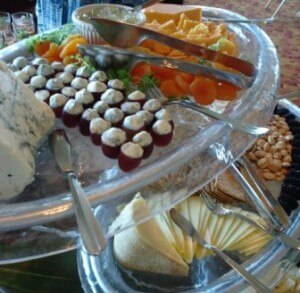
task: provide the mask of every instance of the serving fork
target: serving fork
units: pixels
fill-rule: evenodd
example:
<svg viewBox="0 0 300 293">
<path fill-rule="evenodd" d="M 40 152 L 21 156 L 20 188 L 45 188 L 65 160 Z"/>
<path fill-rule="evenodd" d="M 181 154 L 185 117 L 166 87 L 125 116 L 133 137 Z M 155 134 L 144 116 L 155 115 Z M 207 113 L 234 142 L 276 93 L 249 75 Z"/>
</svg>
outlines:
<svg viewBox="0 0 300 293">
<path fill-rule="evenodd" d="M 175 223 L 180 229 L 203 247 L 215 253 L 218 257 L 222 258 L 225 262 L 242 276 L 243 276 L 246 281 L 255 289 L 259 292 L 266 293 L 273 292 L 269 288 L 256 278 L 245 270 L 245 269 L 225 253 L 213 245 L 205 241 L 191 223 L 173 207 L 170 211 L 170 215 L 172 219 Z"/>
<path fill-rule="evenodd" d="M 205 107 L 199 105 L 191 101 L 187 100 L 177 100 L 173 101 L 169 101 L 164 104 L 167 105 L 171 105 L 173 104 L 192 109 L 193 110 L 214 118 L 218 120 L 226 122 L 228 124 L 234 128 L 251 135 L 258 136 L 264 135 L 269 132 L 269 128 L 265 127 L 262 127 L 250 124 L 245 123 L 241 123 L 241 122 L 237 120 L 211 110 Z M 160 91 L 157 87 L 153 87 L 152 89 L 148 89 L 147 93 L 150 97 L 154 98 L 158 98 L 159 96 L 161 100 L 163 96 Z"/>
<path fill-rule="evenodd" d="M 221 216 L 226 216 L 230 215 L 238 218 L 244 221 L 262 231 L 270 236 L 275 239 L 280 241 L 293 249 L 300 250 L 300 241 L 290 237 L 286 235 L 282 232 L 272 228 L 264 226 L 264 225 L 242 214 L 237 211 L 231 209 L 224 206 L 215 199 L 210 196 L 205 190 L 201 190 L 201 197 L 203 198 L 208 209 L 215 214 Z"/>
</svg>

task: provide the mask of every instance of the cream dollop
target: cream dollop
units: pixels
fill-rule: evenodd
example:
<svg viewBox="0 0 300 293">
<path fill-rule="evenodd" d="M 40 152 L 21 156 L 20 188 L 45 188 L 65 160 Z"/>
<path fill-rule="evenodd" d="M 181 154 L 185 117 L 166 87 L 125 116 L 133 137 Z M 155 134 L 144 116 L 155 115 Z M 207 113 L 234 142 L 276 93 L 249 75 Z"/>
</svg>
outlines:
<svg viewBox="0 0 300 293">
<path fill-rule="evenodd" d="M 142 118 L 145 123 L 145 124 L 150 125 L 153 120 L 154 116 L 152 113 L 146 110 L 142 110 L 138 112 L 134 115 L 136 115 Z"/>
<path fill-rule="evenodd" d="M 64 71 L 73 75 L 76 73 L 78 67 L 76 65 L 72 64 L 69 64 L 65 66 Z"/>
<path fill-rule="evenodd" d="M 138 112 L 141 108 L 141 107 L 140 103 L 136 102 L 126 102 L 121 104 L 121 110 L 126 113 L 129 114 L 134 114 Z"/>
<path fill-rule="evenodd" d="M 168 134 L 172 132 L 172 127 L 171 125 L 168 121 L 164 120 L 157 120 L 154 124 L 152 128 L 154 132 L 160 135 L 164 135 Z"/>
<path fill-rule="evenodd" d="M 82 104 L 78 102 L 77 102 L 73 99 L 69 99 L 65 105 L 63 109 L 63 110 L 71 115 L 79 115 L 84 112 L 82 111 L 84 110 Z"/>
<path fill-rule="evenodd" d="M 137 90 L 133 92 L 128 95 L 127 99 L 130 101 L 145 100 L 145 98 L 146 98 L 144 93 L 138 90 Z"/>
<path fill-rule="evenodd" d="M 87 90 L 93 93 L 102 93 L 106 91 L 107 87 L 105 83 L 97 81 L 92 81 L 88 84 L 87 89 Z"/>
<path fill-rule="evenodd" d="M 46 101 L 50 96 L 50 94 L 48 90 L 38 90 L 40 91 L 36 91 L 35 94 L 36 98 L 41 101 Z"/>
<path fill-rule="evenodd" d="M 58 79 L 64 84 L 70 84 L 74 78 L 74 76 L 70 73 L 65 72 L 61 72 L 57 74 L 56 77 Z"/>
<path fill-rule="evenodd" d="M 71 85 L 71 86 L 78 90 L 80 90 L 87 87 L 88 83 L 89 82 L 85 79 L 80 77 L 76 77 L 72 80 Z"/>
<path fill-rule="evenodd" d="M 155 99 L 151 99 L 147 100 L 143 106 L 143 109 L 148 111 L 150 112 L 154 112 L 158 111 L 161 107 L 161 104 L 159 100 Z"/>
<path fill-rule="evenodd" d="M 141 147 L 145 147 L 150 145 L 153 141 L 152 136 L 146 131 L 141 131 L 134 136 L 132 141 L 137 144 L 141 146 Z"/>
<path fill-rule="evenodd" d="M 123 127 L 127 129 L 134 130 L 138 130 L 144 127 L 144 122 L 141 117 L 140 117 L 136 115 L 132 115 L 125 117 L 125 118 L 123 122 Z"/>
<path fill-rule="evenodd" d="M 144 152 L 141 146 L 135 143 L 131 142 L 127 142 L 121 146 L 121 152 L 128 157 L 135 159 L 138 159 L 142 157 Z"/>
<path fill-rule="evenodd" d="M 68 98 L 65 96 L 61 94 L 55 94 L 50 97 L 50 99 L 49 104 L 51 108 L 61 107 L 62 106 L 67 102 Z"/>
<path fill-rule="evenodd" d="M 102 101 L 98 101 L 94 104 L 93 108 L 97 110 L 98 113 L 102 115 L 102 114 L 106 113 L 105 112 L 109 107 L 109 106 L 106 102 Z"/>
<path fill-rule="evenodd" d="M 121 80 L 117 79 L 111 79 L 113 80 L 109 80 L 108 83 L 108 87 L 111 88 L 118 90 L 124 90 L 125 87 L 123 82 Z"/>
<path fill-rule="evenodd" d="M 31 78 L 30 83 L 32 86 L 36 88 L 40 88 L 44 87 L 47 81 L 47 80 L 44 76 L 40 75 L 36 76 L 35 76 Z"/>
<path fill-rule="evenodd" d="M 103 71 L 95 71 L 91 76 L 89 79 L 90 81 L 94 81 L 105 82 L 107 81 L 107 76 L 105 72 Z"/>
<path fill-rule="evenodd" d="M 64 87 L 61 91 L 62 94 L 68 97 L 75 97 L 76 93 L 76 89 L 75 89 L 72 87 Z"/>
<path fill-rule="evenodd" d="M 99 116 L 98 112 L 94 109 L 90 108 L 88 109 L 87 109 L 83 112 L 82 119 L 84 119 L 90 121 L 95 118 L 98 118 Z"/>
<path fill-rule="evenodd" d="M 90 104 L 94 102 L 94 97 L 88 90 L 84 89 L 83 89 L 79 91 L 78 91 L 75 96 L 75 100 L 80 103 L 83 104 Z"/>
<path fill-rule="evenodd" d="M 108 89 L 102 94 L 101 99 L 110 105 L 112 105 L 121 102 L 123 99 L 124 98 L 123 95 L 120 91 L 113 89 Z"/>
<path fill-rule="evenodd" d="M 101 140 L 104 144 L 112 147 L 116 147 L 121 145 L 127 140 L 125 131 L 122 130 L 118 128 L 112 127 L 103 132 L 102 137 L 101 135 Z"/>
<path fill-rule="evenodd" d="M 33 65 L 29 65 L 29 64 L 25 66 L 22 70 L 24 72 L 30 77 L 35 76 L 37 71 L 35 67 Z"/>
<path fill-rule="evenodd" d="M 118 108 L 110 108 L 106 110 L 104 114 L 104 119 L 112 123 L 116 123 L 120 121 L 124 118 L 124 113 Z"/>
<path fill-rule="evenodd" d="M 100 135 L 106 130 L 110 128 L 111 127 L 111 123 L 110 122 L 103 119 L 99 117 L 100 118 L 95 118 L 91 120 L 90 125 L 90 132 L 93 133 Z"/>
</svg>

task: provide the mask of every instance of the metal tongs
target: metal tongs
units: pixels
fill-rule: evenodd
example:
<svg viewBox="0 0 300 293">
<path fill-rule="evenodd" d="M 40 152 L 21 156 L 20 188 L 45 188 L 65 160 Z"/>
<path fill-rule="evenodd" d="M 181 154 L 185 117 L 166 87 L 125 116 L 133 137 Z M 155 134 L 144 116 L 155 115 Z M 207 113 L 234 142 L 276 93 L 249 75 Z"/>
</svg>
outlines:
<svg viewBox="0 0 300 293">
<path fill-rule="evenodd" d="M 189 73 L 195 75 L 203 75 L 212 78 L 229 82 L 241 88 L 247 88 L 251 86 L 253 78 L 242 75 L 224 71 L 211 67 L 195 63 L 179 60 L 172 58 L 154 56 L 138 52 L 112 47 L 96 45 L 79 45 L 78 48 L 81 54 L 89 56 L 95 60 L 99 67 L 104 69 L 112 66 L 116 67 L 121 66 L 128 66 L 130 67 L 139 62 L 148 62 L 156 65 L 165 67 Z"/>
<path fill-rule="evenodd" d="M 96 30 L 106 42 L 115 47 L 126 49 L 138 45 L 143 41 L 147 39 L 152 39 L 161 43 L 163 43 L 189 54 L 202 57 L 207 60 L 212 62 L 216 62 L 240 72 L 242 74 L 235 74 L 240 80 L 239 84 L 244 85 L 243 87 L 249 87 L 254 78 L 256 73 L 256 69 L 254 65 L 246 61 L 200 46 L 189 43 L 142 27 L 120 22 L 107 19 L 91 17 L 90 20 Z M 217 72 L 226 72 L 221 70 L 217 70 L 214 68 L 202 66 L 210 70 L 210 74 Z"/>
</svg>

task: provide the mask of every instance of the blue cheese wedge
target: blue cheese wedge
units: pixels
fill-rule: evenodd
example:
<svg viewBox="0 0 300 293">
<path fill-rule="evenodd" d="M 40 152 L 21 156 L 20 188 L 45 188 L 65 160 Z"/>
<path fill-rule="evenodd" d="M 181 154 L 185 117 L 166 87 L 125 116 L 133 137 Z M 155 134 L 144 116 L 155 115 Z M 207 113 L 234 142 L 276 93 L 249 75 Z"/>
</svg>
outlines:
<svg viewBox="0 0 300 293">
<path fill-rule="evenodd" d="M 37 100 L 31 90 L 20 80 L 12 73 L 4 63 L 0 61 L 0 78 L 2 86 L 0 88 L 0 134 L 1 138 L 0 143 L 0 200 L 4 200 L 9 199 L 17 195 L 24 190 L 24 188 L 34 180 L 35 168 L 35 151 L 42 138 L 53 128 L 55 118 L 53 113 L 49 106 Z"/>
</svg>

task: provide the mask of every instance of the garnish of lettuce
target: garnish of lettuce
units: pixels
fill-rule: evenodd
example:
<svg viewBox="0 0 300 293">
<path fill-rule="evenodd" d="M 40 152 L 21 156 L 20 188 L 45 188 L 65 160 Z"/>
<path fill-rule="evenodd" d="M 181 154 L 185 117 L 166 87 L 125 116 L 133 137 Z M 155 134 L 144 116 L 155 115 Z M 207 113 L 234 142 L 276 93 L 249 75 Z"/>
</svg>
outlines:
<svg viewBox="0 0 300 293">
<path fill-rule="evenodd" d="M 70 23 L 70 24 L 63 25 L 58 31 L 56 28 L 56 30 L 48 32 L 33 36 L 27 39 L 25 44 L 26 44 L 27 49 L 30 53 L 34 53 L 34 46 L 35 44 L 40 42 L 47 41 L 60 45 L 66 37 L 67 38 L 70 34 L 74 33 L 75 28 L 74 24 Z"/>
<path fill-rule="evenodd" d="M 227 40 L 227 38 L 223 36 L 224 37 L 222 37 L 214 44 L 208 47 L 208 48 L 212 50 L 219 51 Z"/>
<path fill-rule="evenodd" d="M 116 69 L 114 68 L 109 68 L 107 72 L 107 75 L 109 79 L 118 79 L 122 81 L 126 90 L 127 93 L 129 93 L 133 91 L 134 89 L 132 79 L 131 77 L 129 68 Z"/>
<path fill-rule="evenodd" d="M 85 66 L 90 72 L 91 73 L 97 70 L 94 60 L 91 57 L 87 56 L 82 56 L 81 54 L 77 54 L 73 56 L 72 57 L 73 63 L 78 66 Z"/>
</svg>

